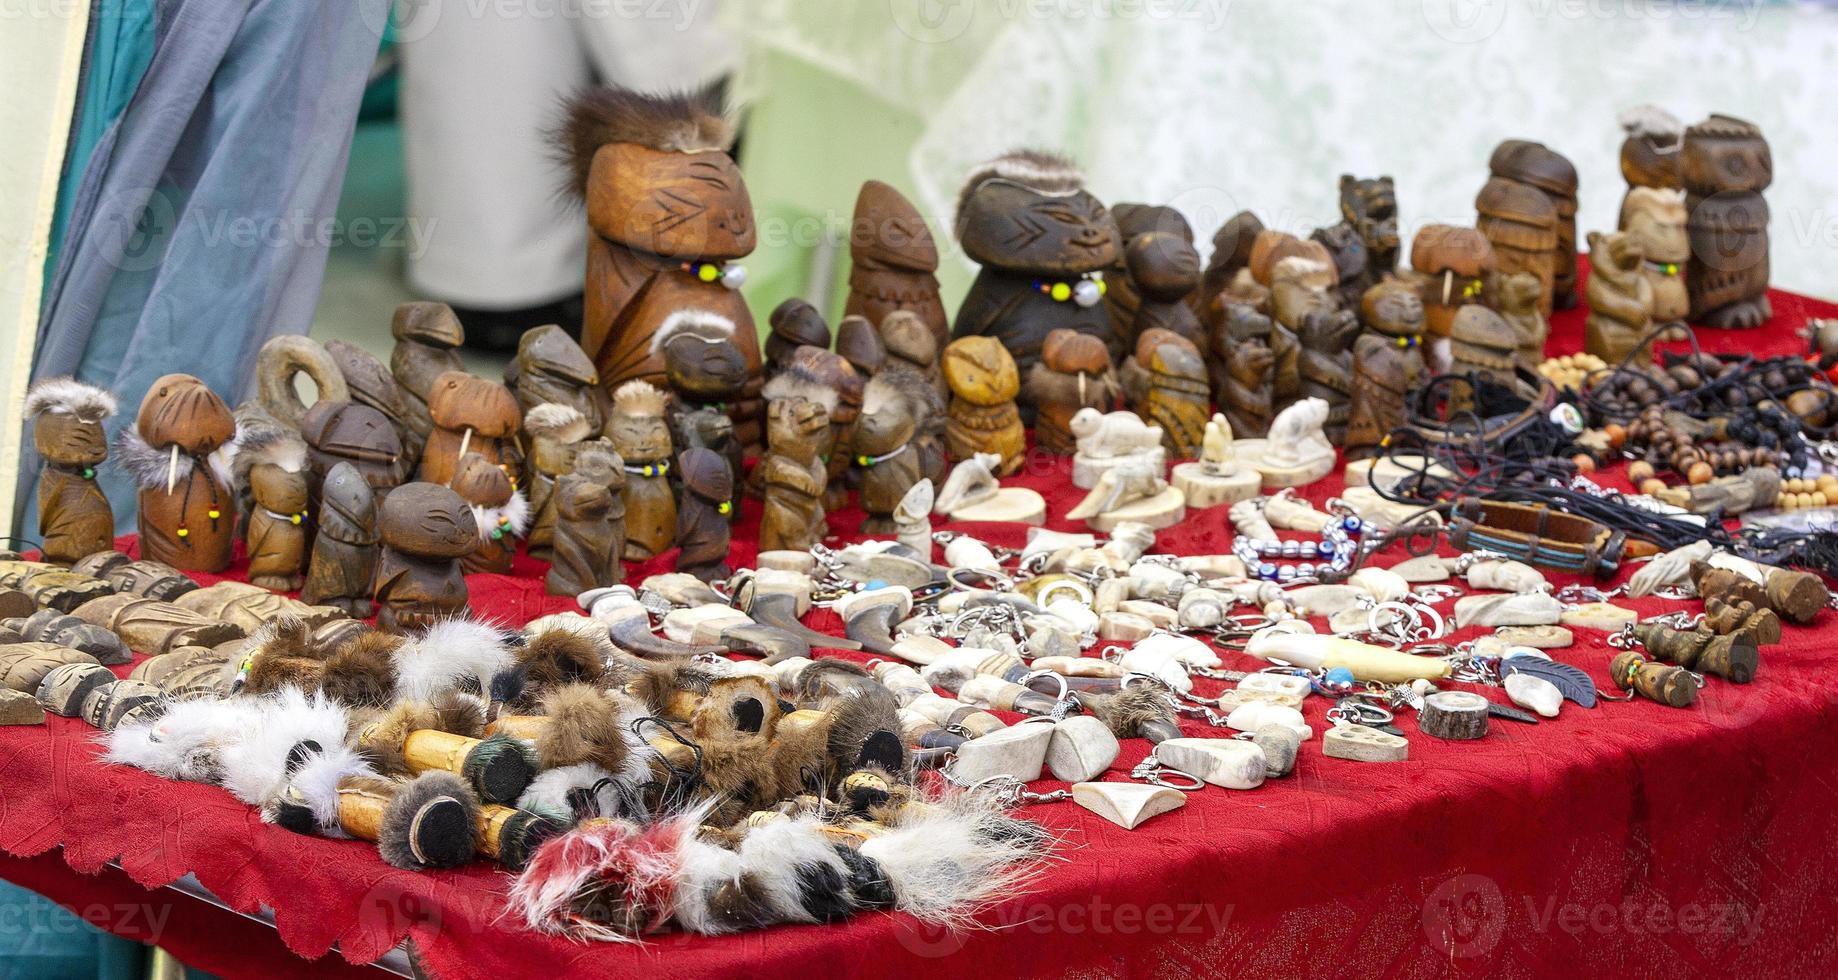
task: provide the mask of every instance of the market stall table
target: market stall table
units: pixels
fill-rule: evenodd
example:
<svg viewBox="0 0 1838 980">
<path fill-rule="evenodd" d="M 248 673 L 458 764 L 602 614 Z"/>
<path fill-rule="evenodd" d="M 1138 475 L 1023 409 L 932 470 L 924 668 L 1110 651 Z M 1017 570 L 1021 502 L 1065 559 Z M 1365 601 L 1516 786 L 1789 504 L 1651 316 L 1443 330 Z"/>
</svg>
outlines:
<svg viewBox="0 0 1838 980">
<path fill-rule="evenodd" d="M 1026 890 L 986 910 L 983 929 L 954 934 L 923 928 L 903 914 L 862 914 L 844 925 L 785 927 L 725 937 L 657 936 L 644 946 L 584 945 L 530 933 L 501 913 L 510 878 L 484 862 L 454 871 L 413 873 L 386 866 L 369 843 L 302 837 L 260 822 L 257 812 L 216 787 L 179 783 L 97 761 L 96 730 L 74 719 L 0 732 L 0 876 L 79 909 L 118 910 L 93 916 L 101 928 L 160 944 L 213 973 L 281 975 L 372 962 L 407 939 L 422 967 L 442 978 L 668 973 L 675 976 L 962 975 L 1301 975 L 1327 971 L 1381 976 L 1586 971 L 1592 974 L 1826 974 L 1838 959 L 1838 836 L 1829 831 L 1838 803 L 1838 707 L 1827 662 L 1838 637 L 1838 612 L 1824 612 L 1812 628 L 1789 628 L 1749 686 L 1711 679 L 1694 708 L 1679 710 L 1644 701 L 1576 707 L 1534 726 L 1496 720 L 1483 740 L 1447 743 L 1419 734 L 1409 713 L 1399 723 L 1411 740 L 1408 762 L 1369 764 L 1323 758 L 1319 736 L 1304 744 L 1294 774 L 1245 793 L 1207 787 L 1178 810 L 1127 832 L 1068 801 L 1030 806 L 1023 812 L 1064 836 L 1057 857 Z M 511 576 L 469 576 L 475 614 L 512 626 L 573 604 L 543 594 L 540 564 L 520 555 Z M 1775 321 L 1759 332 L 1700 332 L 1706 350 L 1776 354 L 1803 348 L 1795 331 L 1808 317 L 1838 315 L 1838 307 L 1775 292 Z M 1228 553 L 1231 535 L 1223 507 L 1199 512 L 1159 535 L 1156 550 L 1176 554 Z M 1069 461 L 1035 456 L 1013 483 L 1043 492 L 1052 526 L 1082 494 L 1068 484 Z M 283 957 L 267 927 L 154 890 L 189 874 L 234 910 L 271 909 L 281 943 L 312 964 Z M 1582 667 L 1608 689 L 1606 634 L 1578 629 L 1578 643 L 1552 655 Z M 1582 312 L 1554 316 L 1551 352 L 1581 349 Z M 752 563 L 759 508 L 753 501 L 734 535 L 734 566 Z M 949 524 L 1000 545 L 1021 546 L 1023 527 Z M 1132 738 L 1105 779 L 1122 781 L 1150 747 Z M 1697 606 L 1647 598 L 1626 603 L 1644 615 Z M 1303 492 L 1318 504 L 1342 488 L 1337 474 Z M 862 514 L 832 514 L 831 528 L 849 540 Z M 669 554 L 631 569 L 630 582 L 669 568 Z M 1311 697 L 1304 712 L 1319 734 L 1329 701 Z M 1221 737 L 1229 732 L 1186 718 L 1186 735 Z M 819 609 L 807 622 L 840 634 L 834 615 Z M 158 931 L 120 909 L 160 912 Z M 1254 670 L 1259 662 L 1227 651 L 1227 667 Z M 1625 488 L 1619 467 L 1596 478 Z"/>
</svg>

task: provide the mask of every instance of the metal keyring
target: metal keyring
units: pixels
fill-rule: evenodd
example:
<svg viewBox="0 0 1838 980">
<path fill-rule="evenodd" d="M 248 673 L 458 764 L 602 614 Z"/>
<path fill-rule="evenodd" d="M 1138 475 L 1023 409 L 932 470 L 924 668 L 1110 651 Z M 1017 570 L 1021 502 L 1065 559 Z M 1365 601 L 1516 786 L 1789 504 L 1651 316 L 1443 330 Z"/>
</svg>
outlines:
<svg viewBox="0 0 1838 980">
<path fill-rule="evenodd" d="M 961 567 L 950 569 L 947 573 L 947 578 L 956 590 L 968 592 L 984 591 L 1003 592 L 1013 592 L 1015 587 L 1013 580 L 1006 575 L 995 570 Z M 980 577 L 986 584 L 972 584 L 961 579 L 960 576 Z"/>
</svg>

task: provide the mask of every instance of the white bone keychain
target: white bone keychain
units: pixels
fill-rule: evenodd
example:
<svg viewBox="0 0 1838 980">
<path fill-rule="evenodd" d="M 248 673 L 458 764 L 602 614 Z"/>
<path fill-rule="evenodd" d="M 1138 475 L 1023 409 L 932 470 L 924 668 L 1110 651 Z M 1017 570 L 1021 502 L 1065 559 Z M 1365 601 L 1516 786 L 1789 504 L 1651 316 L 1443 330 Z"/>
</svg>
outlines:
<svg viewBox="0 0 1838 980">
<path fill-rule="evenodd" d="M 1476 552 L 1461 556 L 1456 562 L 1456 569 L 1465 579 L 1471 588 L 1515 592 L 1549 591 L 1550 585 L 1544 575 L 1530 565 L 1483 552 Z"/>
<path fill-rule="evenodd" d="M 1318 534 L 1329 524 L 1338 520 L 1334 516 L 1318 510 L 1298 498 L 1292 488 L 1287 488 L 1263 500 L 1262 516 L 1271 527 L 1314 534 Z"/>
<path fill-rule="evenodd" d="M 1347 584 L 1363 589 L 1381 603 L 1400 601 L 1410 594 L 1410 584 L 1401 576 L 1389 570 L 1373 567 L 1363 567 L 1347 578 Z"/>
<path fill-rule="evenodd" d="M 1264 498 L 1251 498 L 1232 505 L 1228 512 L 1228 517 L 1239 537 L 1263 540 L 1272 540 L 1276 538 L 1275 530 L 1264 515 Z"/>
<path fill-rule="evenodd" d="M 947 566 L 954 569 L 969 569 L 1000 572 L 1003 566 L 992 549 L 977 539 L 964 535 L 951 534 L 948 540 L 944 541 L 944 556 Z M 941 536 L 951 532 L 940 532 Z"/>
</svg>

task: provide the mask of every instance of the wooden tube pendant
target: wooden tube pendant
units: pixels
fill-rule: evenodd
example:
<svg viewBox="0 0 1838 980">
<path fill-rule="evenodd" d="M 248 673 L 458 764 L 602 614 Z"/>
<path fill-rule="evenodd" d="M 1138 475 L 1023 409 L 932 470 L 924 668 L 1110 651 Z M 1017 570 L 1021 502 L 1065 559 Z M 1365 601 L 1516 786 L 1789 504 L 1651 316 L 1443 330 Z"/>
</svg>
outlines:
<svg viewBox="0 0 1838 980">
<path fill-rule="evenodd" d="M 1675 707 L 1688 707 L 1694 703 L 1698 693 L 1698 683 L 1691 673 L 1684 668 L 1653 663 L 1633 650 L 1617 654 L 1611 661 L 1610 668 L 1614 683 L 1620 690 L 1631 690 L 1652 700 Z"/>
<path fill-rule="evenodd" d="M 482 740 L 435 730 L 418 730 L 411 733 L 404 742 L 404 754 L 409 769 L 416 774 L 430 770 L 440 770 L 459 774 L 463 773 L 467 757 Z"/>
<path fill-rule="evenodd" d="M 344 832 L 357 839 L 373 842 L 380 840 L 385 812 L 393 797 L 364 786 L 364 788 L 341 788 L 338 793 L 338 816 L 341 828 Z"/>
<path fill-rule="evenodd" d="M 486 726 L 487 735 L 502 734 L 534 743 L 547 729 L 552 719 L 546 716 L 502 715 Z"/>
</svg>

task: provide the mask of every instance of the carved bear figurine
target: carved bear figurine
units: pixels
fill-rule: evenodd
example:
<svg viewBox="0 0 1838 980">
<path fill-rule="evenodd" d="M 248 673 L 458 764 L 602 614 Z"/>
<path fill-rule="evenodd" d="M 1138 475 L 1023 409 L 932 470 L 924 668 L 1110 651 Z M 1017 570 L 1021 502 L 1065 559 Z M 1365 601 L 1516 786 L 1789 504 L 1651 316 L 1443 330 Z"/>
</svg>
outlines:
<svg viewBox="0 0 1838 980">
<path fill-rule="evenodd" d="M 1634 239 L 1624 233 L 1604 234 L 1592 231 L 1588 237 L 1592 266 L 1586 289 L 1586 297 L 1590 312 L 1586 324 L 1585 351 L 1603 359 L 1611 368 L 1620 365 L 1651 330 L 1652 288 L 1642 274 L 1643 255 Z M 1651 348 L 1648 344 L 1631 363 L 1643 366 L 1651 361 Z"/>
<path fill-rule="evenodd" d="M 116 398 L 106 390 L 65 377 L 47 379 L 34 384 L 27 394 L 23 414 L 33 422 L 33 444 L 45 463 L 38 489 L 39 532 L 45 561 L 67 566 L 90 554 L 113 549 L 113 512 L 105 495 L 95 481 L 96 471 L 108 455 L 108 441 L 102 424 L 117 411 Z"/>
</svg>

